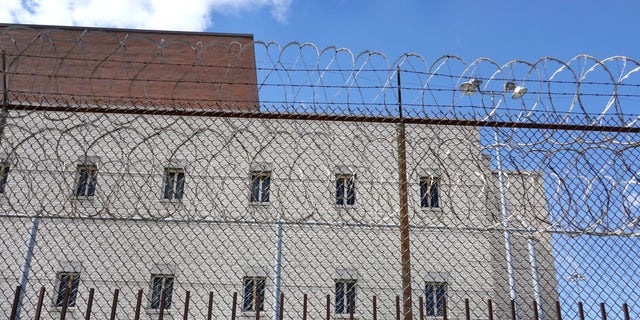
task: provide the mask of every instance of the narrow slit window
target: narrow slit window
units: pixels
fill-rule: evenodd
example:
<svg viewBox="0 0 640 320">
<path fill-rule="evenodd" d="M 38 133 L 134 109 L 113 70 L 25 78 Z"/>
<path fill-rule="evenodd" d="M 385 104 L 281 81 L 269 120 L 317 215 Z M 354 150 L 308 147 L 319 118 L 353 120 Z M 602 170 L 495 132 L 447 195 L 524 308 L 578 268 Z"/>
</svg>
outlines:
<svg viewBox="0 0 640 320">
<path fill-rule="evenodd" d="M 151 282 L 151 294 L 150 309 L 160 309 L 163 295 L 164 295 L 164 300 L 163 309 L 170 309 L 172 304 L 172 296 L 175 276 L 171 275 L 153 275 Z"/>
<path fill-rule="evenodd" d="M 427 316 L 443 316 L 444 311 L 443 307 L 444 307 L 443 299 L 445 298 L 446 290 L 446 283 L 426 283 L 425 290 L 425 311 Z"/>
<path fill-rule="evenodd" d="M 79 198 L 87 197 L 91 197 L 95 196 L 96 187 L 97 183 L 97 167 L 94 165 L 79 165 L 77 171 L 78 181 L 76 191 L 76 196 Z"/>
<path fill-rule="evenodd" d="M 355 205 L 356 196 L 355 191 L 355 180 L 353 175 L 340 175 L 336 177 L 336 204 L 341 205 Z"/>
<path fill-rule="evenodd" d="M 258 203 L 268 203 L 270 200 L 270 192 L 271 172 L 253 172 L 251 175 L 251 192 L 250 201 Z"/>
<path fill-rule="evenodd" d="M 164 181 L 163 195 L 163 199 L 172 200 L 182 200 L 184 195 L 185 179 L 185 174 L 184 169 L 178 168 L 165 168 Z"/>
<path fill-rule="evenodd" d="M 64 306 L 65 298 L 68 294 L 67 307 L 75 307 L 79 284 L 80 278 L 80 274 L 76 272 L 60 272 L 57 276 L 58 287 L 57 288 L 55 304 L 56 307 L 60 307 Z"/>
<path fill-rule="evenodd" d="M 426 208 L 436 208 L 440 206 L 439 191 L 439 180 L 435 178 L 422 178 L 420 181 L 420 191 L 421 207 Z"/>
<path fill-rule="evenodd" d="M 353 312 L 355 313 L 356 286 L 356 280 L 350 279 L 345 280 L 336 280 L 335 285 L 335 314 L 347 314 Z"/>
<path fill-rule="evenodd" d="M 264 303 L 266 284 L 266 277 L 245 277 L 243 280 L 243 300 L 242 311 L 264 311 Z"/>
</svg>

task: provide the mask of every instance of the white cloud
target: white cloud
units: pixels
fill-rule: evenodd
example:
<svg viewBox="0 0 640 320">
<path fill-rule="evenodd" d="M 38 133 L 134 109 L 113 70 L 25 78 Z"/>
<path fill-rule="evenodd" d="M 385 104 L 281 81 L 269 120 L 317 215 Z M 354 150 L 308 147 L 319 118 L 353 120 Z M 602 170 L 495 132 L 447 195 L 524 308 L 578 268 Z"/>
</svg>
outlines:
<svg viewBox="0 0 640 320">
<path fill-rule="evenodd" d="M 238 14 L 244 11 L 268 9 L 275 20 L 285 23 L 292 0 L 189 0 L 185 1 L 169 0 L 33 0 L 4 0 L 8 2 L 0 12 L 0 22 L 13 23 L 63 25 L 157 29 L 178 30 L 201 31 L 212 25 L 211 12 L 217 12 L 223 14 Z"/>
</svg>

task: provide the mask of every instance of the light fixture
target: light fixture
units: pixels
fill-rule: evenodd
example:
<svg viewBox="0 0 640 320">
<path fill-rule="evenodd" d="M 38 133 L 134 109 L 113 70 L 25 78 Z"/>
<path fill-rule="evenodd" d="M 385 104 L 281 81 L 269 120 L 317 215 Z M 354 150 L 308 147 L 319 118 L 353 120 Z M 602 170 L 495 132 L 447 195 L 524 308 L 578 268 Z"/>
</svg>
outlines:
<svg viewBox="0 0 640 320">
<path fill-rule="evenodd" d="M 504 92 L 513 92 L 517 85 L 516 86 L 515 82 L 507 81 L 509 82 L 505 82 L 504 87 Z"/>
<path fill-rule="evenodd" d="M 478 91 L 479 87 L 482 82 L 483 81 L 475 78 L 473 78 L 468 81 L 461 84 L 459 88 L 462 93 L 466 95 L 471 95 Z"/>
<path fill-rule="evenodd" d="M 520 86 L 516 86 L 514 89 L 512 96 L 513 99 L 516 99 L 520 98 L 526 94 L 528 90 L 526 87 Z"/>
<path fill-rule="evenodd" d="M 514 82 L 509 81 L 504 84 L 504 92 L 513 92 L 512 96 L 510 96 L 514 99 L 516 99 L 520 98 L 526 94 L 528 90 L 526 87 L 516 85 L 515 82 Z"/>
</svg>

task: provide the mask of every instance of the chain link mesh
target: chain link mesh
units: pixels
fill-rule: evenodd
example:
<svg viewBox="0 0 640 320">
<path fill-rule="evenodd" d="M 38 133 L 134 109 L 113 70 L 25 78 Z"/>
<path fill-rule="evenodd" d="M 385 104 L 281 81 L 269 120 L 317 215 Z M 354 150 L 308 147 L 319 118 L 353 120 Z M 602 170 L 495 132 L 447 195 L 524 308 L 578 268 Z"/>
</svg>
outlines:
<svg viewBox="0 0 640 320">
<path fill-rule="evenodd" d="M 144 319 L 189 317 L 194 319 L 271 318 L 302 319 L 379 318 L 410 317 L 403 305 L 408 302 L 414 317 L 497 319 L 579 319 L 578 302 L 590 318 L 600 317 L 603 302 L 611 319 L 624 319 L 623 302 L 629 305 L 631 318 L 638 317 L 640 196 L 637 112 L 629 109 L 638 96 L 637 61 L 622 56 L 601 60 L 582 55 L 566 62 L 547 57 L 534 62 L 514 61 L 500 65 L 486 58 L 467 63 L 452 55 L 430 62 L 412 53 L 393 60 L 376 51 L 358 54 L 332 47 L 321 50 L 311 44 L 254 43 L 249 37 L 217 34 L 146 33 L 138 31 L 4 26 L 0 31 L 3 54 L 3 96 L 0 191 L 1 277 L 0 314 L 9 319 L 19 309 L 16 319 L 53 318 L 106 318 L 114 312 L 121 319 L 132 319 L 139 308 Z M 525 85 L 526 95 L 511 99 Z M 14 300 L 17 284 L 25 290 Z M 514 83 L 505 93 L 504 82 Z"/>
</svg>

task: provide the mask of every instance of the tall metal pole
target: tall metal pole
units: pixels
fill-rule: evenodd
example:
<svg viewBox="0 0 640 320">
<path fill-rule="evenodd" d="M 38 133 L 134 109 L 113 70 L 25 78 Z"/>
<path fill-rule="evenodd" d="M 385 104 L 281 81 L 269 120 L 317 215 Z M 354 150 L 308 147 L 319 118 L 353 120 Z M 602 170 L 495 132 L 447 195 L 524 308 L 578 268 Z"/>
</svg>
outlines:
<svg viewBox="0 0 640 320">
<path fill-rule="evenodd" d="M 281 291 L 281 279 L 282 247 L 282 237 L 283 232 L 280 211 L 277 211 L 276 233 L 274 271 L 273 288 L 274 286 L 273 295 L 273 320 L 282 320 L 279 315 L 280 305 L 283 301 L 280 301 Z"/>
<path fill-rule="evenodd" d="M 536 307 L 538 311 L 539 317 L 540 320 L 544 320 L 544 315 L 542 305 L 542 299 L 541 288 L 538 269 L 537 257 L 537 253 L 535 248 L 535 244 L 532 233 L 531 236 L 528 240 L 529 256 L 534 290 L 534 294 L 536 303 Z"/>
<path fill-rule="evenodd" d="M 413 320 L 412 309 L 412 297 L 411 274 L 409 225 L 407 184 L 406 165 L 406 142 L 405 125 L 403 120 L 401 88 L 400 69 L 398 66 L 397 70 L 399 122 L 397 128 L 398 159 L 399 183 L 400 219 L 401 257 L 402 271 L 403 301 L 403 308 L 404 320 Z"/>
<path fill-rule="evenodd" d="M 494 134 L 494 138 L 496 145 L 496 155 L 498 175 L 499 182 L 500 202 L 503 220 L 503 226 L 504 230 L 503 234 L 505 241 L 506 258 L 509 280 L 510 297 L 515 303 L 516 318 L 518 318 L 517 305 L 518 307 L 517 299 L 515 273 L 512 256 L 511 236 L 508 230 L 509 228 L 507 204 L 503 170 L 502 170 L 500 145 L 499 142 L 498 133 L 497 130 Z M 493 101 L 493 94 L 492 99 Z"/>
<path fill-rule="evenodd" d="M 40 218 L 39 214 L 32 219 L 32 223 L 28 245 L 22 270 L 22 274 L 20 280 L 20 284 L 21 290 L 17 307 L 16 315 L 13 320 L 17 320 L 20 318 L 20 314 L 22 307 L 24 295 L 25 294 L 28 277 L 31 266 L 31 262 L 33 255 Z"/>
<path fill-rule="evenodd" d="M 7 106 L 8 102 L 7 82 L 7 78 L 6 57 L 6 51 L 2 50 L 1 54 L 2 62 L 2 90 L 3 94 L 2 101 L 2 107 L 4 108 Z"/>
<path fill-rule="evenodd" d="M 1 54 L 2 72 L 2 107 L 0 110 L 0 143 L 2 142 L 6 125 L 7 119 L 8 93 L 7 90 L 8 86 L 7 81 L 7 74 L 6 55 L 6 51 L 2 50 Z"/>
</svg>

